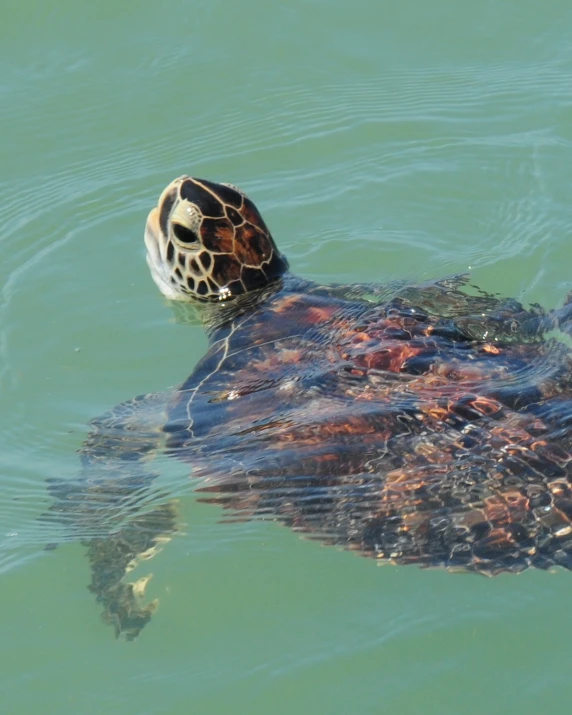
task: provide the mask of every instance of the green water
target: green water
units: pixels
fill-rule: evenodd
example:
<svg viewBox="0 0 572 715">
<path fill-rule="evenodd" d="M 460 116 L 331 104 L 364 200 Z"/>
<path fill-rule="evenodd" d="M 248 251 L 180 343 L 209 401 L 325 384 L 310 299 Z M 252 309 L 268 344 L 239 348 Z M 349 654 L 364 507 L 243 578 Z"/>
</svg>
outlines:
<svg viewBox="0 0 572 715">
<path fill-rule="evenodd" d="M 217 508 L 195 502 L 185 465 L 164 463 L 163 483 L 179 501 L 184 530 L 141 572 L 154 571 L 148 594 L 161 600 L 159 612 L 134 644 L 115 640 L 86 586 L 90 578 L 84 550 L 55 527 L 37 520 L 50 503 L 44 479 L 78 474 L 78 449 L 91 418 L 132 395 L 176 385 L 186 377 L 207 345 L 200 326 L 178 324 L 148 276 L 142 239 L 144 219 L 165 184 L 181 172 L 236 183 L 253 195 L 295 272 L 325 281 L 422 279 L 471 269 L 482 287 L 554 306 L 571 290 L 572 6 L 563 0 L 357 2 L 294 0 L 288 2 L 50 3 L 26 0 L 4 3 L 0 28 L 0 482 L 0 713 L 172 714 L 187 713 L 569 713 L 571 665 L 570 573 L 531 572 L 492 579 L 385 566 L 309 542 L 272 523 L 222 524 Z M 44 551 L 45 543 L 64 541 L 55 551 Z"/>
</svg>

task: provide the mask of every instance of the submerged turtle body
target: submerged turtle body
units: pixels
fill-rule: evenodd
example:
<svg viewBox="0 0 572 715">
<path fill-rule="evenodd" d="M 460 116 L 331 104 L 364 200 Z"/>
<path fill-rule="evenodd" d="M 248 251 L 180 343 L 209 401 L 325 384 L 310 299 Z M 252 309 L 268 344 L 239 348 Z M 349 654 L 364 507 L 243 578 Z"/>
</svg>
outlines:
<svg viewBox="0 0 572 715">
<path fill-rule="evenodd" d="M 97 420 L 81 452 L 87 480 L 74 487 L 55 485 L 56 507 L 81 529 L 97 520 L 102 506 L 147 499 L 154 474 L 147 470 L 147 458 L 159 449 L 189 464 L 192 477 L 201 477 L 200 498 L 226 507 L 247 518 L 273 518 L 318 539 L 385 560 L 494 574 L 556 564 L 572 569 L 572 359 L 565 341 L 545 337 L 549 330 L 569 331 L 570 305 L 548 312 L 481 293 L 470 295 L 462 278 L 415 286 L 319 286 L 293 276 L 253 203 L 236 188 L 182 176 L 167 187 L 148 219 L 145 236 L 148 263 L 155 282 L 169 299 L 203 301 L 203 317 L 210 341 L 208 350 L 185 383 L 171 395 L 142 397 Z M 122 579 L 138 555 L 151 552 L 175 530 L 175 513 L 163 502 L 147 513 L 134 506 L 131 521 L 94 538 L 86 537 L 93 571 L 92 587 L 117 631 L 134 638 L 155 607 L 141 605 L 137 598 L 145 583 L 125 584 Z M 152 428 L 149 413 L 160 415 Z"/>
</svg>

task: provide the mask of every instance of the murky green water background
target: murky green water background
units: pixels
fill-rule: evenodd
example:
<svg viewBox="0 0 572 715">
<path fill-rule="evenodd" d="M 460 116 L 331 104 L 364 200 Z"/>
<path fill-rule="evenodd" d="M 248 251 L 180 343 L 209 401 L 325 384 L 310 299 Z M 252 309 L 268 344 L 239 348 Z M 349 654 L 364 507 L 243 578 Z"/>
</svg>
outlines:
<svg viewBox="0 0 572 715">
<path fill-rule="evenodd" d="M 482 287 L 554 306 L 572 288 L 572 6 L 564 0 L 355 2 L 294 0 L 288 3 L 230 2 L 5 2 L 0 13 L 0 482 L 0 712 L 171 714 L 188 713 L 569 713 L 571 694 L 571 573 L 528 573 L 491 579 L 385 566 L 305 541 L 273 523 L 221 524 L 218 509 L 196 503 L 184 465 L 164 464 L 164 483 L 179 500 L 185 528 L 149 566 L 154 573 L 149 595 L 161 598 L 160 611 L 135 643 L 116 642 L 86 587 L 90 576 L 81 545 L 72 542 L 44 552 L 45 543 L 66 540 L 59 528 L 36 521 L 49 503 L 44 479 L 77 475 L 77 454 L 89 418 L 138 393 L 174 386 L 185 378 L 207 344 L 199 327 L 177 324 L 147 274 L 142 239 L 144 217 L 165 184 L 183 172 L 242 185 L 255 199 L 296 272 L 323 280 L 387 280 L 398 277 L 425 278 L 471 269 Z"/>
</svg>

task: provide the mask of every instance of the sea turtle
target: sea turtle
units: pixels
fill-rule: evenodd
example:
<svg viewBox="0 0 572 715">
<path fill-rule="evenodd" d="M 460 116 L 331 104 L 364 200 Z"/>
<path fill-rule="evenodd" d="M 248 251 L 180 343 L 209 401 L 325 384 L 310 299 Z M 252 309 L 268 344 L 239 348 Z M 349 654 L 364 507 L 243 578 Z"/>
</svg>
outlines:
<svg viewBox="0 0 572 715">
<path fill-rule="evenodd" d="M 87 546 L 92 570 L 91 588 L 118 633 L 134 639 L 157 606 L 141 601 L 147 578 L 130 584 L 123 579 L 140 557 L 152 555 L 175 532 L 175 510 L 164 494 L 154 493 L 149 458 L 160 450 L 187 463 L 203 498 L 245 518 L 272 518 L 304 534 L 381 560 L 489 574 L 557 565 L 572 569 L 572 353 L 566 333 L 572 332 L 572 303 L 552 312 L 478 291 L 462 277 L 420 284 L 321 286 L 293 275 L 253 202 L 234 186 L 183 176 L 168 185 L 146 221 L 147 264 L 159 289 L 169 300 L 199 303 L 209 339 L 209 349 L 183 384 L 172 393 L 139 396 L 96 420 L 80 452 L 83 464 L 81 479 L 75 484 L 53 483 L 54 511 L 78 530 Z"/>
</svg>

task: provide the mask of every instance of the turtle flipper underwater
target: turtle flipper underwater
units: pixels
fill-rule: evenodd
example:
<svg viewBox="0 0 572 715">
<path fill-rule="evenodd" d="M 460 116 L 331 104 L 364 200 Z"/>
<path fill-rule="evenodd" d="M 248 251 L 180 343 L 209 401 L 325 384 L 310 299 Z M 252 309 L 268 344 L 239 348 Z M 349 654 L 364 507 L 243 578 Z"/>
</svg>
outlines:
<svg viewBox="0 0 572 715">
<path fill-rule="evenodd" d="M 137 499 L 154 481 L 146 457 L 159 451 L 188 464 L 191 477 L 200 477 L 199 498 L 231 511 L 233 516 L 276 520 L 312 538 L 385 561 L 491 574 L 557 565 L 572 569 L 572 350 L 560 332 L 571 333 L 572 313 L 569 303 L 554 312 L 478 291 L 463 276 L 424 284 L 322 286 L 293 276 L 255 205 L 236 187 L 182 176 L 167 186 L 148 218 L 145 233 L 148 265 L 155 283 L 168 299 L 199 305 L 209 341 L 208 351 L 174 394 L 156 398 L 164 412 L 160 429 L 147 430 L 145 420 L 124 420 L 125 408 L 118 408 L 119 420 L 102 418 L 81 449 L 85 485 L 73 487 L 90 498 L 77 500 L 63 513 L 84 533 L 94 515 L 113 519 L 118 504 L 131 503 L 134 534 L 125 525 L 87 537 L 95 592 L 118 630 L 135 636 L 153 610 L 134 611 L 135 590 L 120 585 L 132 557 L 172 534 L 175 516 L 158 501 L 154 510 L 145 513 Z M 139 540 L 139 524 L 147 536 Z"/>
<path fill-rule="evenodd" d="M 153 557 L 176 531 L 176 507 L 153 484 L 158 474 L 152 470 L 151 460 L 161 449 L 164 442 L 163 426 L 167 415 L 168 393 L 143 395 L 116 406 L 113 410 L 91 422 L 90 431 L 80 450 L 82 469 L 78 481 L 71 483 L 61 480 L 50 480 L 50 492 L 54 499 L 49 516 L 63 523 L 77 534 L 86 547 L 91 569 L 91 581 L 89 588 L 103 607 L 103 618 L 115 628 L 116 635 L 133 640 L 158 608 L 158 599 L 144 603 L 145 588 L 152 574 L 128 583 L 126 577 L 140 561 Z"/>
</svg>

